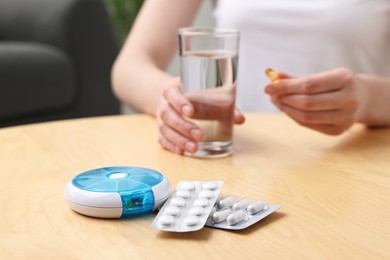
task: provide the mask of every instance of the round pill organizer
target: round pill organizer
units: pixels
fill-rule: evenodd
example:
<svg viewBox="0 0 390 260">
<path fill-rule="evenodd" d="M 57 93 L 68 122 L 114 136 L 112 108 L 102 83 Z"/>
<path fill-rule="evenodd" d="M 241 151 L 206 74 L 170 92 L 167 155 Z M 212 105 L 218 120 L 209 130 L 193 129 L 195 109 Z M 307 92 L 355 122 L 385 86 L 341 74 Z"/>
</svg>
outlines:
<svg viewBox="0 0 390 260">
<path fill-rule="evenodd" d="M 137 216 L 149 213 L 160 207 L 171 194 L 171 190 L 169 181 L 163 174 L 151 169 L 138 167 L 120 166 L 100 168 L 84 172 L 74 177 L 67 185 L 65 192 L 65 197 L 70 207 L 75 211 L 81 214 L 94 217 L 105 218 L 121 218 L 133 216 Z"/>
</svg>

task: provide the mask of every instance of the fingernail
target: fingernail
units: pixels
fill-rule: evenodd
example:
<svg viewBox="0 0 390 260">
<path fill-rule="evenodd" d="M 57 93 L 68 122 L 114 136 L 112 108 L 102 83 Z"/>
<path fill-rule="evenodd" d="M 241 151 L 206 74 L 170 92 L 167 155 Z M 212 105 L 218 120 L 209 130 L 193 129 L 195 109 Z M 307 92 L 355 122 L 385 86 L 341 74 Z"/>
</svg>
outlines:
<svg viewBox="0 0 390 260">
<path fill-rule="evenodd" d="M 195 152 L 196 150 L 196 144 L 192 142 L 187 142 L 186 141 L 185 146 L 186 151 L 191 152 Z"/>
<path fill-rule="evenodd" d="M 180 155 L 182 152 L 180 148 L 176 146 L 175 145 L 173 153 L 174 152 L 176 154 Z"/>
<path fill-rule="evenodd" d="M 186 116 L 191 116 L 191 110 L 190 106 L 185 104 L 185 106 L 184 104 L 181 108 L 182 113 Z"/>
<path fill-rule="evenodd" d="M 272 94 L 274 92 L 274 88 L 272 86 L 268 85 L 269 86 L 265 87 L 265 92 L 268 94 Z"/>
<path fill-rule="evenodd" d="M 191 137 L 196 140 L 198 140 L 198 141 L 202 139 L 202 132 L 198 129 L 192 129 L 190 132 Z"/>
</svg>

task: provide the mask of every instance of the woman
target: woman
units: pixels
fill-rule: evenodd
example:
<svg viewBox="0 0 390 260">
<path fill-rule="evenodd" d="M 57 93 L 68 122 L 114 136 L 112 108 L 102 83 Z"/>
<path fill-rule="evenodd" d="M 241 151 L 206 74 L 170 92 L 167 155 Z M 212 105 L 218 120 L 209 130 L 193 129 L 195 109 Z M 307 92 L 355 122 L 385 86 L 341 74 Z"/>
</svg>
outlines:
<svg viewBox="0 0 390 260">
<path fill-rule="evenodd" d="M 275 112 L 279 109 L 301 125 L 326 134 L 334 135 L 342 133 L 355 123 L 362 123 L 368 126 L 386 126 L 390 124 L 390 0 L 315 0 L 311 1 L 297 0 L 248 0 L 244 1 L 228 0 L 215 1 L 214 15 L 217 27 L 237 28 L 241 33 L 241 40 L 237 86 L 237 107 L 242 111 Z M 185 120 L 183 116 L 191 116 L 194 112 L 190 102 L 180 94 L 180 80 L 164 71 L 177 49 L 177 29 L 191 25 L 202 0 L 147 0 L 144 5 L 122 50 L 115 63 L 112 74 L 114 91 L 121 101 L 139 111 L 155 115 L 159 124 L 160 132 L 159 142 L 165 148 L 175 153 L 196 152 L 197 142 L 203 138 L 203 133 L 197 126 Z M 275 68 L 281 80 L 275 83 L 269 83 L 263 72 L 268 67 Z M 244 116 L 237 110 L 234 123 L 244 123 Z"/>
</svg>

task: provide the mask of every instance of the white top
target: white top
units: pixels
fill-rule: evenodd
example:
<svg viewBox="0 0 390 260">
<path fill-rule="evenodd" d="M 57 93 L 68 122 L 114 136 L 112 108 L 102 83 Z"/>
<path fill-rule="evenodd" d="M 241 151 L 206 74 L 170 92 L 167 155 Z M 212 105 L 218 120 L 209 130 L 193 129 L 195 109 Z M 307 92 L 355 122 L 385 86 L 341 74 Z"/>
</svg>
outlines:
<svg viewBox="0 0 390 260">
<path fill-rule="evenodd" d="M 269 67 L 286 73 L 293 76 L 301 76 L 342 67 L 349 68 L 356 72 L 390 77 L 390 0 L 247 0 L 243 1 L 233 0 L 219 0 L 214 10 L 214 15 L 217 27 L 229 27 L 239 29 L 241 33 L 237 89 L 237 106 L 243 111 L 273 112 L 278 111 L 269 100 L 263 89 L 268 82 L 263 71 Z"/>
</svg>

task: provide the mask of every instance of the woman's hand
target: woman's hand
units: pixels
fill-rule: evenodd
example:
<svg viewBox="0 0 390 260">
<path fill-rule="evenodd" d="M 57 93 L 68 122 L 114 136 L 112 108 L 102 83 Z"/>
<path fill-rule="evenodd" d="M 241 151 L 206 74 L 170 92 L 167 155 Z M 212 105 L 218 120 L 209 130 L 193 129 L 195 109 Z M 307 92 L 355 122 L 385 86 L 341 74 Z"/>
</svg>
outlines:
<svg viewBox="0 0 390 260">
<path fill-rule="evenodd" d="M 159 127 L 160 134 L 159 135 L 159 142 L 164 148 L 177 154 L 182 154 L 185 152 L 195 153 L 198 148 L 197 142 L 201 141 L 204 137 L 204 133 L 201 128 L 186 119 L 185 117 L 192 118 L 190 117 L 195 117 L 199 118 L 199 115 L 196 115 L 194 107 L 188 99 L 181 94 L 180 89 L 180 79 L 175 79 L 164 88 L 163 93 L 160 100 L 160 104 L 156 112 L 156 116 Z M 236 110 L 234 121 L 237 124 L 242 124 L 245 120 L 244 116 Z"/>
<path fill-rule="evenodd" d="M 265 92 L 270 95 L 273 102 L 277 107 L 301 125 L 330 135 L 336 135 L 345 131 L 358 121 L 366 109 L 367 89 L 362 80 L 350 70 L 341 68 L 321 73 L 298 78 L 291 77 L 282 73 L 279 82 L 269 84 L 265 88 Z"/>
</svg>

